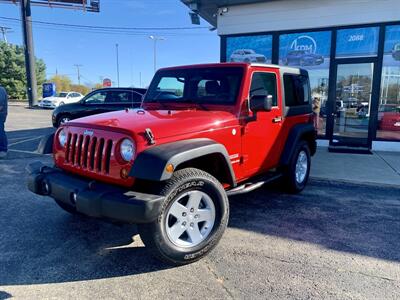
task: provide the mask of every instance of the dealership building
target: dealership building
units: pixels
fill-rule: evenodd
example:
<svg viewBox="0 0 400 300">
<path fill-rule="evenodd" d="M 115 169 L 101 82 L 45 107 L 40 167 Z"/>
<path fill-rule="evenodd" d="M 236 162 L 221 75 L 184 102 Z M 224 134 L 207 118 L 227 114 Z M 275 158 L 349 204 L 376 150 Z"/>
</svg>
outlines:
<svg viewBox="0 0 400 300">
<path fill-rule="evenodd" d="M 244 0 L 182 0 L 189 8 L 215 27 L 220 37 L 222 62 L 239 61 L 268 63 L 300 67 L 309 71 L 314 111 L 318 117 L 317 123 L 320 145 L 328 145 L 333 149 L 364 149 L 400 151 L 400 0 L 273 0 L 268 1 Z"/>
</svg>

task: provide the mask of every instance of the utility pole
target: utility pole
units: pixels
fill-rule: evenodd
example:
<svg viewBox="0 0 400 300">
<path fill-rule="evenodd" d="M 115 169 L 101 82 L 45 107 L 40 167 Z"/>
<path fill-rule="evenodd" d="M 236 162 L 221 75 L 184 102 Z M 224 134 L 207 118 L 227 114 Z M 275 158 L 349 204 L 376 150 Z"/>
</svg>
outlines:
<svg viewBox="0 0 400 300">
<path fill-rule="evenodd" d="M 164 37 L 156 36 L 151 35 L 151 36 L 148 37 L 153 40 L 153 52 L 154 58 L 153 56 L 154 69 L 154 73 L 156 72 L 157 66 L 157 41 L 162 41 L 166 39 Z"/>
<path fill-rule="evenodd" d="M 142 85 L 142 74 L 143 73 L 139 72 L 139 86 L 141 89 Z"/>
<path fill-rule="evenodd" d="M 120 86 L 119 67 L 119 48 L 118 48 L 119 46 L 117 42 L 116 47 L 116 62 L 117 66 L 116 64 L 117 70 L 117 81 L 118 87 Z"/>
<path fill-rule="evenodd" d="M 6 43 L 8 43 L 7 38 L 6 36 L 7 32 L 13 32 L 10 30 L 12 29 L 8 27 L 4 27 L 0 26 L 0 32 L 1 32 L 3 37 L 3 41 Z"/>
<path fill-rule="evenodd" d="M 37 103 L 37 86 L 35 68 L 35 60 L 33 42 L 32 30 L 32 26 L 31 9 L 30 0 L 20 0 L 21 12 L 21 16 L 23 31 L 24 46 L 25 58 L 26 74 L 27 80 L 27 90 L 29 105 L 30 108 L 34 107 Z"/>
<path fill-rule="evenodd" d="M 79 64 L 74 64 L 74 65 L 77 69 L 78 82 L 79 86 L 81 83 L 80 68 L 81 67 L 83 67 L 83 65 Z"/>
</svg>

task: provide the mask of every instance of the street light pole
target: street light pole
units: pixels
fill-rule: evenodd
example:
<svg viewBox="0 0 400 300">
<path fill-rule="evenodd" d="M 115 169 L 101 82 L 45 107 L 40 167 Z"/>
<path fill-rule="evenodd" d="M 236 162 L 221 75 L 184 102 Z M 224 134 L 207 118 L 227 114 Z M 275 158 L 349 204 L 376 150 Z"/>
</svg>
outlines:
<svg viewBox="0 0 400 300">
<path fill-rule="evenodd" d="M 117 84 L 119 88 L 120 85 L 120 81 L 119 66 L 119 46 L 117 42 L 116 47 L 116 56 L 117 72 Z"/>
<path fill-rule="evenodd" d="M 154 58 L 153 56 L 154 66 L 154 73 L 156 72 L 157 66 L 157 41 L 162 41 L 166 39 L 164 37 L 156 36 L 151 35 L 151 36 L 148 37 L 153 40 L 153 52 Z"/>
</svg>

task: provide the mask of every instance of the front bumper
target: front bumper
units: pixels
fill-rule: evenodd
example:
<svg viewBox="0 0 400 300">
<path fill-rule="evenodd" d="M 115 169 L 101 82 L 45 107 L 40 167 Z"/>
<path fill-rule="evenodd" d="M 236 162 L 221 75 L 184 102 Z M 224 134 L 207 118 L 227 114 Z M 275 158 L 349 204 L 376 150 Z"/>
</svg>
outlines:
<svg viewBox="0 0 400 300">
<path fill-rule="evenodd" d="M 127 223 L 148 223 L 154 221 L 159 215 L 164 198 L 163 196 L 133 192 L 109 185 L 80 178 L 66 173 L 61 170 L 43 165 L 41 162 L 35 162 L 27 166 L 28 175 L 28 189 L 32 192 L 39 195 L 49 196 L 73 208 L 78 212 L 91 217 L 109 219 L 115 221 Z"/>
<path fill-rule="evenodd" d="M 40 102 L 38 105 L 39 107 L 44 108 L 55 108 L 58 106 L 54 103 L 46 103 Z"/>
</svg>

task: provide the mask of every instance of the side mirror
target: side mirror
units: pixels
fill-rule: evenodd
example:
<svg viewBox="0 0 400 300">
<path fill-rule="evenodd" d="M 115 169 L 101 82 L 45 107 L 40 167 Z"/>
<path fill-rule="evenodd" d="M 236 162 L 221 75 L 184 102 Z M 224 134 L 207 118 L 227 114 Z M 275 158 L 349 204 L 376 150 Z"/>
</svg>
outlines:
<svg viewBox="0 0 400 300">
<path fill-rule="evenodd" d="M 255 95 L 250 98 L 250 107 L 251 111 L 256 112 L 260 111 L 264 111 L 268 112 L 272 110 L 272 105 L 273 107 L 272 100 L 273 99 L 272 95 Z"/>
</svg>

